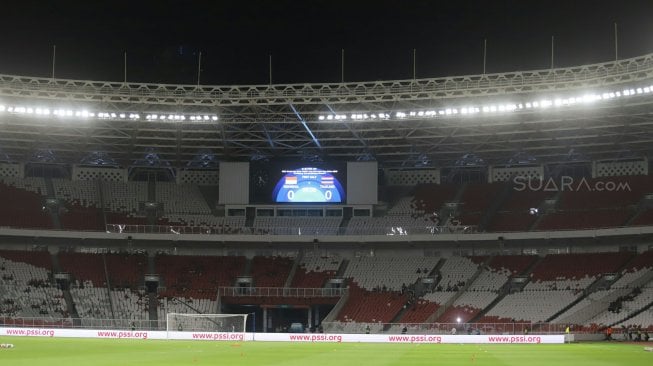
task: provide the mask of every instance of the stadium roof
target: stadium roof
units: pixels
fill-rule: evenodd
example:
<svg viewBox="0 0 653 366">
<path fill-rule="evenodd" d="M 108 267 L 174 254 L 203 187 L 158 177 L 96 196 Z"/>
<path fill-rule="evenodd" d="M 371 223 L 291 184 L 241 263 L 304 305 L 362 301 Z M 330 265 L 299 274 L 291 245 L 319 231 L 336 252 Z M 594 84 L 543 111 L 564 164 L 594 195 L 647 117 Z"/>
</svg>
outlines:
<svg viewBox="0 0 653 366">
<path fill-rule="evenodd" d="M 530 162 L 549 164 L 569 161 L 572 156 L 588 160 L 611 159 L 622 156 L 649 156 L 653 149 L 653 54 L 624 60 L 567 68 L 442 78 L 351 83 L 223 86 L 148 84 L 69 80 L 0 75 L 0 149 L 11 159 L 24 162 L 32 160 L 36 151 L 49 150 L 57 162 L 78 163 L 91 153 L 100 152 L 126 166 L 152 152 L 175 167 L 187 167 L 201 153 L 221 161 L 283 158 L 298 159 L 377 160 L 382 167 L 398 168 L 455 166 L 463 156 L 476 156 L 487 164 L 506 164 L 516 155 L 528 156 Z"/>
</svg>

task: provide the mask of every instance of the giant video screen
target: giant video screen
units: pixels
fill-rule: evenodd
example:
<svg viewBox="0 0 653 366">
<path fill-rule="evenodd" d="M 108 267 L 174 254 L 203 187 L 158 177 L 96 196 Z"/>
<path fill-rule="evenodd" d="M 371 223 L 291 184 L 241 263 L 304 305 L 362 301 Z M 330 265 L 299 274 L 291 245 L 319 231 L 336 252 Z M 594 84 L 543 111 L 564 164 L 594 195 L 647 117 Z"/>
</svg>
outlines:
<svg viewBox="0 0 653 366">
<path fill-rule="evenodd" d="M 269 163 L 267 164 L 252 164 L 250 181 L 252 185 L 250 197 L 253 203 L 291 204 L 296 203 L 329 204 L 337 204 L 346 202 L 346 192 L 344 184 L 346 180 L 346 164 L 310 163 Z"/>
</svg>

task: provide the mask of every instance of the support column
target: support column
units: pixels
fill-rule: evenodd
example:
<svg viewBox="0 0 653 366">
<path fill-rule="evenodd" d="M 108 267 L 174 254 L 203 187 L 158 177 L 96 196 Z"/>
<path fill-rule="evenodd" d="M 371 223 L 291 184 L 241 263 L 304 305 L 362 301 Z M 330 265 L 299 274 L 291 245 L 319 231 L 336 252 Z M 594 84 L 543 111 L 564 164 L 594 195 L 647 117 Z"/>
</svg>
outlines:
<svg viewBox="0 0 653 366">
<path fill-rule="evenodd" d="M 267 307 L 263 307 L 263 332 L 266 333 L 267 333 L 268 325 L 267 327 L 268 322 L 267 313 Z"/>
<path fill-rule="evenodd" d="M 315 306 L 315 312 L 314 323 L 316 326 L 319 325 L 320 321 L 319 310 L 319 306 Z"/>
<path fill-rule="evenodd" d="M 310 329 L 312 325 L 312 306 L 309 306 L 308 311 L 308 317 L 307 327 Z"/>
</svg>

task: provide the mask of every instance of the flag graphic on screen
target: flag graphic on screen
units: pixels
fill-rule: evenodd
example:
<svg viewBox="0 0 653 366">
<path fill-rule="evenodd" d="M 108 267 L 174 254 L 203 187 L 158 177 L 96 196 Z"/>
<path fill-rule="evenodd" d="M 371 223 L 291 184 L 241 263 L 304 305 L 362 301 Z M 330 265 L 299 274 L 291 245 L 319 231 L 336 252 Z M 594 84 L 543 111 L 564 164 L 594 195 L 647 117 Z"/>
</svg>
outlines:
<svg viewBox="0 0 653 366">
<path fill-rule="evenodd" d="M 285 184 L 288 185 L 297 185 L 297 183 L 298 181 L 296 176 L 286 176 L 285 179 Z"/>
<path fill-rule="evenodd" d="M 332 185 L 334 184 L 334 180 L 333 176 L 322 176 L 321 179 L 321 184 L 324 185 Z"/>
</svg>

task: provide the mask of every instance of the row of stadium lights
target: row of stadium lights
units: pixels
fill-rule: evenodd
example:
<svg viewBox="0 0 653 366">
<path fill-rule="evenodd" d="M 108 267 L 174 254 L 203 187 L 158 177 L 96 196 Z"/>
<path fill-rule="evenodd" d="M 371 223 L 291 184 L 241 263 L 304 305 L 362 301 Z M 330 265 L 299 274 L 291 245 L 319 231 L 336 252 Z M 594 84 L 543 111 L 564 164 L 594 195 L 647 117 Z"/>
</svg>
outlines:
<svg viewBox="0 0 653 366">
<path fill-rule="evenodd" d="M 429 110 L 402 112 L 394 112 L 395 119 L 416 118 L 433 118 L 446 116 L 502 113 L 536 109 L 543 109 L 551 107 L 564 107 L 579 104 L 587 104 L 599 101 L 650 93 L 653 92 L 653 85 L 645 87 L 613 92 L 607 92 L 600 94 L 588 94 L 578 97 L 551 100 L 547 99 L 515 104 L 486 105 L 478 107 L 447 108 L 436 110 Z M 20 106 L 8 106 L 0 105 L 0 112 L 46 116 L 88 118 L 134 120 L 141 120 L 141 115 L 137 113 L 126 113 L 104 112 L 95 113 L 84 110 L 72 110 L 24 107 Z M 144 117 L 146 121 L 175 122 L 182 122 L 188 120 L 194 122 L 214 122 L 219 120 L 217 115 L 191 115 L 165 114 L 148 114 Z M 318 115 L 318 121 L 367 120 L 388 120 L 392 118 L 391 114 L 384 112 L 374 113 L 370 113 L 338 114 Z"/>
<path fill-rule="evenodd" d="M 70 117 L 85 118 L 111 119 L 134 120 L 141 120 L 141 115 L 137 113 L 126 113 L 104 112 L 95 113 L 84 110 L 76 110 L 78 111 L 59 109 L 40 108 L 24 107 L 20 106 L 16 107 L 0 105 L 0 112 L 7 112 L 15 114 L 22 114 L 44 116 Z M 146 114 L 144 120 L 151 121 L 184 121 L 188 120 L 198 122 L 218 121 L 217 115 L 189 115 L 191 116 L 172 114 Z"/>
<path fill-rule="evenodd" d="M 579 104 L 589 104 L 599 101 L 644 94 L 648 94 L 653 92 L 653 85 L 645 87 L 613 92 L 607 92 L 600 94 L 588 94 L 581 96 L 562 99 L 562 98 L 552 100 L 546 99 L 515 104 L 488 105 L 477 107 L 445 108 L 437 110 L 415 111 L 403 112 L 399 111 L 394 113 L 395 119 L 416 118 L 433 118 L 445 116 L 460 115 L 469 115 L 513 112 L 517 111 L 537 109 L 543 109 L 551 107 L 562 107 L 571 106 Z M 387 120 L 391 118 L 390 114 L 385 112 L 375 113 L 359 113 L 347 115 L 343 114 L 331 114 L 318 116 L 318 121 L 340 121 L 349 119 L 354 121 L 359 120 Z"/>
</svg>

